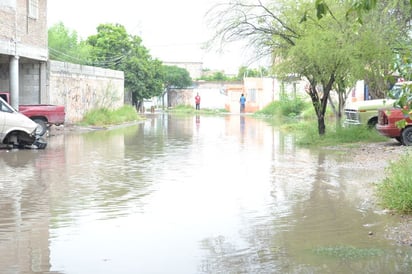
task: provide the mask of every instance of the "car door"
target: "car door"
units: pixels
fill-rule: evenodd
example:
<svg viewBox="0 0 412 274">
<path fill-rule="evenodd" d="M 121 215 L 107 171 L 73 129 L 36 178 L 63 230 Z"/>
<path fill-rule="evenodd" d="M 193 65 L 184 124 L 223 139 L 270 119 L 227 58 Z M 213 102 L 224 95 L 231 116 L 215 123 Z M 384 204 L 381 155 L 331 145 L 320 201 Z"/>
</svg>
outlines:
<svg viewBox="0 0 412 274">
<path fill-rule="evenodd" d="M 4 104 L 2 99 L 0 99 L 0 140 L 1 142 L 4 137 L 4 134 L 3 129 L 4 131 L 4 126 L 6 118 L 6 115 L 8 115 L 8 112 L 5 111 L 5 107 L 6 105 Z"/>
<path fill-rule="evenodd" d="M 16 120 L 15 115 L 16 111 L 1 98 L 0 99 L 0 115 L 1 113 L 0 120 L 0 131 L 3 139 L 5 132 L 6 134 L 10 127 L 14 127 L 16 124 Z"/>
</svg>

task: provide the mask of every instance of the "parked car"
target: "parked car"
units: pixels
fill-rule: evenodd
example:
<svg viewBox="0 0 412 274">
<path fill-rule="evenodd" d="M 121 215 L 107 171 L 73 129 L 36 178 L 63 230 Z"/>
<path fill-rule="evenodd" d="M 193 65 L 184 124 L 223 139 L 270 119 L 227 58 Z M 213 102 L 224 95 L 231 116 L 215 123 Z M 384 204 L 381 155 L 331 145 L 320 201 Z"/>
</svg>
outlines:
<svg viewBox="0 0 412 274">
<path fill-rule="evenodd" d="M 402 144 L 408 146 L 412 145 L 412 121 L 409 116 L 404 114 L 400 108 L 394 108 L 390 109 L 382 109 L 378 110 L 378 123 L 376 124 L 376 128 L 379 133 L 384 136 L 395 139 Z M 404 128 L 400 128 L 397 124 L 397 122 L 403 120 L 404 118 L 406 122 L 406 126 Z"/>
<path fill-rule="evenodd" d="M 13 147 L 14 148 L 35 148 L 42 149 L 46 148 L 47 144 L 37 133 L 36 135 L 36 129 L 38 128 L 38 124 L 26 116 L 22 114 L 17 111 L 0 97 L 0 143 L 4 145 Z"/>
<path fill-rule="evenodd" d="M 19 105 L 18 111 L 31 119 L 36 122 L 39 126 L 37 129 L 37 134 L 41 136 L 44 135 L 51 125 L 59 125 L 64 124 L 65 120 L 65 108 L 64 106 L 45 104 L 29 104 L 31 105 L 25 104 L 27 105 Z M 5 92 L 0 92 L 0 97 L 10 104 L 10 99 L 9 93 Z"/>
<path fill-rule="evenodd" d="M 392 108 L 395 101 L 395 99 L 386 98 L 384 99 L 378 99 L 361 101 L 353 102 L 347 102 L 344 110 L 345 116 L 344 125 L 367 125 L 373 128 L 376 124 L 378 120 L 378 109 L 384 108 L 388 109 Z M 401 89 L 406 85 L 412 85 L 412 81 L 405 81 L 396 83 L 389 92 L 396 96 L 397 92 Z"/>
</svg>

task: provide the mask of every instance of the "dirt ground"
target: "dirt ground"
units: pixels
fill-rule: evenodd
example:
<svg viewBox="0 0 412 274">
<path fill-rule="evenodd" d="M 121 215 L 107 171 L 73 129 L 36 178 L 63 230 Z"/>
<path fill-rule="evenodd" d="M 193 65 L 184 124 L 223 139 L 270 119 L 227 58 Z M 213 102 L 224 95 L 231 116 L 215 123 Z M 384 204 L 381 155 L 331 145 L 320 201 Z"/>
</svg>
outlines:
<svg viewBox="0 0 412 274">
<path fill-rule="evenodd" d="M 412 153 L 412 146 L 410 147 L 403 146 L 393 139 L 387 139 L 389 141 L 373 143 L 364 143 L 338 146 L 326 148 L 332 150 L 342 152 L 349 157 L 352 161 L 347 161 L 342 164 L 364 169 L 368 172 L 372 172 L 381 179 L 384 179 L 385 175 L 385 168 L 389 165 L 391 161 L 396 161 L 402 155 L 408 153 Z M 386 237 L 400 245 L 407 245 L 412 246 L 412 214 L 408 215 L 404 215 L 388 211 L 386 214 L 392 214 L 399 219 L 399 225 L 388 229 Z M 84 132 L 96 130 L 102 130 L 109 129 L 106 127 L 84 127 L 73 125 L 52 127 L 48 133 L 49 136 L 64 134 L 70 132 Z M 365 191 L 365 195 L 370 196 L 366 199 L 368 200 L 376 202 L 373 188 L 369 191 Z M 115 126 L 117 127 L 126 126 L 126 125 Z"/>
</svg>

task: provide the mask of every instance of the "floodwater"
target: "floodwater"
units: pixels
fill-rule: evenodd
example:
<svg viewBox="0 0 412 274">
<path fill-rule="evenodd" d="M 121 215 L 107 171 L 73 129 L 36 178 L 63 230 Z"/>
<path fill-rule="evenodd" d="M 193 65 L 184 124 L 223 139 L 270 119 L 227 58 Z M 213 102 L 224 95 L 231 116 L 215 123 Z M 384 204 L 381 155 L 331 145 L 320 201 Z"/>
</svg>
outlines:
<svg viewBox="0 0 412 274">
<path fill-rule="evenodd" d="M 248 116 L 230 115 L 222 117 L 201 116 L 177 117 L 160 114 L 148 117 L 146 121 L 136 125 L 114 129 L 81 133 L 74 132 L 49 137 L 46 150 L 0 150 L 0 273 L 145 273 L 364 273 L 407 273 L 412 271 L 410 247 L 398 246 L 384 237 L 386 229 L 396 222 L 367 199 L 366 187 L 379 176 L 374 171 L 336 164 L 349 159 L 344 154 L 305 149 L 295 146 L 293 135 L 283 135 L 277 128 Z"/>
</svg>

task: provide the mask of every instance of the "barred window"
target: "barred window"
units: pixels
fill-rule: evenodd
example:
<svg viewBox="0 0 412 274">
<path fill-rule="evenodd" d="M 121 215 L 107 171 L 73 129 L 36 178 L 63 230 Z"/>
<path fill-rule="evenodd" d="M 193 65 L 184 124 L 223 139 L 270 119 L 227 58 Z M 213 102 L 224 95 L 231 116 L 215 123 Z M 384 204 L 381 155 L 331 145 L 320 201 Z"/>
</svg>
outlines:
<svg viewBox="0 0 412 274">
<path fill-rule="evenodd" d="M 28 14 L 29 18 L 36 19 L 38 19 L 38 0 L 28 0 Z"/>
</svg>

